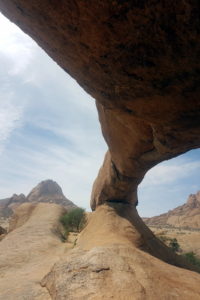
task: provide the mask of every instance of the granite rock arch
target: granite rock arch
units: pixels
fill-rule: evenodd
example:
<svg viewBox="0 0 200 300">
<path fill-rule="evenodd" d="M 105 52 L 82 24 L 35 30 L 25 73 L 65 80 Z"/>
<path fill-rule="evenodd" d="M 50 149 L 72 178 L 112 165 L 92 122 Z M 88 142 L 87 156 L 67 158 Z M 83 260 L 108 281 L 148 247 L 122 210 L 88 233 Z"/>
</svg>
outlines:
<svg viewBox="0 0 200 300">
<path fill-rule="evenodd" d="M 200 3 L 196 0 L 167 1 L 143 0 L 113 1 L 71 0 L 67 1 L 39 0 L 30 1 L 20 0 L 0 0 L 0 9 L 6 16 L 34 39 L 62 68 L 78 81 L 83 88 L 96 99 L 102 131 L 109 148 L 102 167 L 94 184 L 91 200 L 91 206 L 93 210 L 106 203 L 115 210 L 118 215 L 123 214 L 126 219 L 130 218 L 127 207 L 131 207 L 133 211 L 131 219 L 139 235 L 133 244 L 138 245 L 138 241 L 142 240 L 144 250 L 170 263 L 190 268 L 170 254 L 166 254 L 164 248 L 157 242 L 151 247 L 150 239 L 144 238 L 150 235 L 135 213 L 134 207 L 137 203 L 137 187 L 148 170 L 153 166 L 162 161 L 176 156 L 189 150 L 200 147 L 200 28 L 199 16 L 200 12 Z M 154 251 L 156 247 L 163 250 Z M 138 221 L 141 226 L 137 227 Z"/>
</svg>

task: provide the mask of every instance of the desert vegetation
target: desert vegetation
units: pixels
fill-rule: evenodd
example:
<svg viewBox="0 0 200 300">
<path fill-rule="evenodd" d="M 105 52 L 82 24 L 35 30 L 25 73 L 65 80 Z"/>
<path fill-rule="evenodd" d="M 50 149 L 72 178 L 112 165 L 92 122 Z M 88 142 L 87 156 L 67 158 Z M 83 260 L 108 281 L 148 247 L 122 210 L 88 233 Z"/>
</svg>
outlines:
<svg viewBox="0 0 200 300">
<path fill-rule="evenodd" d="M 157 236 L 159 237 L 158 238 L 163 242 L 169 247 L 171 248 L 173 252 L 182 252 L 182 250 L 176 238 L 171 238 L 165 235 L 161 234 Z"/>
<path fill-rule="evenodd" d="M 200 258 L 198 257 L 197 256 L 194 252 L 187 252 L 189 253 L 185 253 L 184 256 L 190 263 L 199 267 L 200 267 Z"/>
<path fill-rule="evenodd" d="M 166 235 L 166 231 L 161 231 L 157 236 L 161 241 L 165 243 L 168 247 L 172 249 L 172 251 L 178 253 L 176 254 L 180 254 L 186 258 L 188 262 L 196 266 L 200 267 L 200 257 L 193 251 L 188 252 L 184 252 L 184 251 L 181 247 L 177 239 L 176 238 L 172 238 Z M 185 234 L 183 231 L 182 234 Z"/>
<path fill-rule="evenodd" d="M 64 228 L 64 232 L 62 235 L 62 240 L 65 241 L 66 241 L 70 232 L 74 232 L 79 233 L 83 228 L 86 222 L 85 211 L 83 208 L 75 208 L 73 209 L 61 216 L 60 221 Z"/>
</svg>

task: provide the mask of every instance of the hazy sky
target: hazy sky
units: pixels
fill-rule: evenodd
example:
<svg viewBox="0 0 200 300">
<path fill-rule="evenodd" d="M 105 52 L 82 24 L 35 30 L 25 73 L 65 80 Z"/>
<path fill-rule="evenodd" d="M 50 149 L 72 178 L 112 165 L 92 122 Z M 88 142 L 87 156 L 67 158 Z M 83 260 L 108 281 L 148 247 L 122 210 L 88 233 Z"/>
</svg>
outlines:
<svg viewBox="0 0 200 300">
<path fill-rule="evenodd" d="M 78 205 L 88 209 L 92 184 L 101 165 L 107 147 L 102 137 L 94 102 L 92 98 L 41 49 L 36 43 L 13 24 L 0 14 L 0 172 L 0 199 L 8 197 L 15 193 L 27 193 L 39 182 L 46 179 L 53 179 L 61 186 L 66 197 Z M 139 211 L 142 216 L 152 216 L 166 211 L 185 202 L 188 194 L 195 193 L 200 187 L 199 181 L 200 159 L 200 150 L 194 150 L 176 158 L 158 165 L 148 172 L 139 188 Z"/>
</svg>

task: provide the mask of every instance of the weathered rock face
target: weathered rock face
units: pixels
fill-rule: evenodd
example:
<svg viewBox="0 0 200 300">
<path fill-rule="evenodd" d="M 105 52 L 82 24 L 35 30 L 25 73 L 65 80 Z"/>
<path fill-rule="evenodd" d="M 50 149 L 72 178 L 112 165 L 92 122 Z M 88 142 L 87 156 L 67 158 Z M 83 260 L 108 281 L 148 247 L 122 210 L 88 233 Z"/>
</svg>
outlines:
<svg viewBox="0 0 200 300">
<path fill-rule="evenodd" d="M 200 27 L 199 19 L 200 7 L 197 0 L 165 1 L 144 0 L 114 1 L 48 1 L 50 0 L 28 2 L 24 0 L 0 0 L 1 11 L 37 41 L 58 64 L 77 80 L 83 88 L 96 98 L 103 133 L 109 147 L 109 151 L 93 189 L 92 200 L 92 208 L 108 200 L 114 200 L 137 203 L 137 186 L 147 170 L 160 161 L 173 157 L 190 149 L 200 147 L 200 126 L 199 122 L 200 114 L 200 99 L 199 95 L 200 63 L 199 55 Z"/>
<path fill-rule="evenodd" d="M 195 194 L 190 194 L 186 203 L 166 213 L 150 218 L 145 218 L 144 220 L 146 224 L 150 226 L 153 225 L 171 225 L 177 227 L 185 227 L 196 228 L 200 228 L 200 191 L 199 191 Z"/>
<path fill-rule="evenodd" d="M 19 194 L 21 195 L 14 194 L 12 197 L 0 200 L 0 224 L 8 229 L 9 225 L 9 219 L 13 214 L 14 209 L 20 205 L 27 201 L 25 195 L 23 194 Z"/>
<path fill-rule="evenodd" d="M 18 194 L 13 194 L 13 196 L 12 197 L 0 200 L 0 208 L 7 207 L 9 207 L 11 205 L 17 205 L 22 203 L 26 201 L 26 198 L 24 194 L 16 195 Z"/>
<path fill-rule="evenodd" d="M 189 195 L 186 205 L 188 206 L 186 207 L 196 208 L 200 208 L 200 191 L 199 191 L 195 194 L 193 194 Z"/>
<path fill-rule="evenodd" d="M 47 288 L 53 300 L 61 300 L 65 299 L 72 300 L 76 299 L 93 300 L 113 299 L 122 300 L 126 299 L 135 300 L 141 300 L 178 299 L 176 300 L 200 299 L 199 279 L 199 275 L 189 271 L 180 269 L 166 264 L 155 258 L 130 246 L 119 244 L 112 244 L 106 247 L 99 246 L 87 251 L 79 250 L 75 251 L 61 262 L 55 264 L 52 270 L 42 281 L 42 286 Z"/>
</svg>

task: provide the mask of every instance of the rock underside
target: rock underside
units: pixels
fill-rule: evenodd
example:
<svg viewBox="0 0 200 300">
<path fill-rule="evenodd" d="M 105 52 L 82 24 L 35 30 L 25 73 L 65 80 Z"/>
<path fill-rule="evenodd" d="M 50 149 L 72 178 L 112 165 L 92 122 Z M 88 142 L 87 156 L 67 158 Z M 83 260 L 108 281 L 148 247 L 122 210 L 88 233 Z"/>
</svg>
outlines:
<svg viewBox="0 0 200 300">
<path fill-rule="evenodd" d="M 1 11 L 34 39 L 62 68 L 76 79 L 80 85 L 96 99 L 98 112 L 103 134 L 109 148 L 102 167 L 94 184 L 91 200 L 91 208 L 99 212 L 99 205 L 105 203 L 123 203 L 120 211 L 115 212 L 117 220 L 126 205 L 131 205 L 133 213 L 137 200 L 137 187 L 148 170 L 158 163 L 200 146 L 200 61 L 199 57 L 200 29 L 200 6 L 197 0 L 164 1 L 146 0 L 111 1 L 55 0 L 32 1 L 18 0 L 0 0 Z M 200 299 L 200 292 L 198 283 L 199 275 L 168 266 L 150 255 L 159 256 L 151 249 L 151 242 L 144 233 L 144 227 L 135 214 L 130 217 L 136 221 L 130 227 L 130 233 L 136 229 L 138 233 L 131 256 L 140 257 L 134 265 L 140 265 L 136 269 L 130 268 L 131 272 L 122 273 L 121 287 L 126 299 L 160 299 L 161 294 L 163 299 Z M 120 299 L 121 295 L 118 286 L 119 282 L 115 279 L 120 271 L 120 264 L 111 260 L 118 253 L 119 257 L 129 261 L 128 238 L 125 243 L 126 247 L 122 250 L 123 246 L 117 247 L 118 236 L 111 251 L 109 245 L 99 248 L 96 240 L 93 245 L 94 252 L 87 252 L 85 258 L 90 265 L 89 270 L 93 270 L 93 257 L 98 257 L 101 262 L 106 250 L 108 255 L 105 259 L 105 266 L 100 263 L 100 271 L 90 273 L 89 280 L 94 284 L 97 295 L 90 299 L 97 299 L 103 281 L 106 297 Z M 61 290 L 61 286 L 67 289 L 65 279 L 69 277 L 74 280 L 70 269 L 65 273 L 61 266 L 57 280 L 52 284 L 52 277 L 48 277 L 52 287 L 51 293 L 55 299 L 66 299 L 66 293 L 54 296 L 56 291 Z M 70 285 L 71 299 L 79 299 L 75 288 L 83 289 L 88 274 L 83 264 L 83 269 L 79 273 L 81 278 L 78 285 Z M 164 259 L 163 248 L 157 241 L 153 247 L 155 251 L 161 253 L 159 257 Z M 71 260 L 72 269 L 76 268 L 80 255 L 75 255 Z M 153 290 L 152 294 L 144 293 L 145 279 Z M 169 262 L 184 266 L 178 259 L 169 254 Z M 127 295 L 126 276 L 130 276 L 129 289 L 135 294 Z M 94 233 L 88 226 L 88 241 L 92 241 Z M 140 246 L 140 236 L 146 237 L 144 250 Z M 104 240 L 111 229 L 109 226 L 105 234 L 100 237 Z M 174 287 L 173 293 L 169 295 L 172 283 Z M 115 231 L 121 230 L 119 221 Z M 165 293 L 164 285 L 168 286 L 168 294 Z M 107 213 L 101 223 L 107 222 Z M 151 272 L 151 263 L 157 272 Z M 109 284 L 110 275 L 112 277 L 111 290 Z M 137 283 L 136 278 L 140 278 L 142 285 Z M 104 277 L 101 282 L 98 276 Z M 124 220 L 129 217 L 125 213 Z M 89 284 L 88 293 L 92 289 Z M 183 290 L 181 296 L 180 286 Z"/>
</svg>

